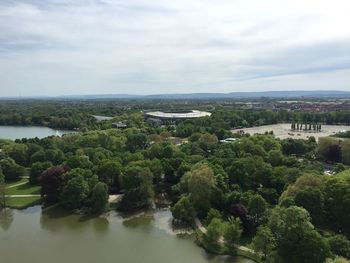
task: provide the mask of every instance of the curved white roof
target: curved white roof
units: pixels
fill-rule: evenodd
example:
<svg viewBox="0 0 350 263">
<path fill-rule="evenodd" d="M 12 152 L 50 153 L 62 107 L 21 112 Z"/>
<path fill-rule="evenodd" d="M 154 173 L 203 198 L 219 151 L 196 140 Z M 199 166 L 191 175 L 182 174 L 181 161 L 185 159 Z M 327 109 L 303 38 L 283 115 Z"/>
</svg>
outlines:
<svg viewBox="0 0 350 263">
<path fill-rule="evenodd" d="M 158 111 L 153 112 L 149 112 L 145 113 L 147 115 L 151 117 L 160 118 L 178 119 L 195 118 L 210 116 L 211 116 L 211 113 L 202 111 L 194 110 L 190 111 L 192 112 L 182 113 L 170 113 Z"/>
</svg>

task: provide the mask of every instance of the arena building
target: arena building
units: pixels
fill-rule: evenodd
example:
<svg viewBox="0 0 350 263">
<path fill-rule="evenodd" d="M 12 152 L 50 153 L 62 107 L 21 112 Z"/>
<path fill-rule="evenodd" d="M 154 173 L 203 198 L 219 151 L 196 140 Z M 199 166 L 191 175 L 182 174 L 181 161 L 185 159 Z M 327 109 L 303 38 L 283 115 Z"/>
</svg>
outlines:
<svg viewBox="0 0 350 263">
<path fill-rule="evenodd" d="M 178 112 L 180 113 L 172 112 L 165 112 L 157 111 L 149 112 L 145 112 L 145 116 L 146 118 L 150 118 L 164 120 L 169 120 L 186 119 L 197 118 L 211 116 L 211 113 L 209 112 L 200 111 L 196 110 L 191 110 L 193 111 L 185 112 Z"/>
</svg>

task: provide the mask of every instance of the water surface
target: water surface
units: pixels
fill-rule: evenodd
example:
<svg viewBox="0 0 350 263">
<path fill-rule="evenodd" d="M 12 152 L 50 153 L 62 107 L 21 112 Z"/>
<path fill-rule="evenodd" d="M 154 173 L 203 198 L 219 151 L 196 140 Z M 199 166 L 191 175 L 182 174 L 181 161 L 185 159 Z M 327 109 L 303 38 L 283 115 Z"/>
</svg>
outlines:
<svg viewBox="0 0 350 263">
<path fill-rule="evenodd" d="M 70 214 L 58 208 L 43 210 L 39 205 L 23 210 L 9 210 L 0 212 L 0 248 L 1 262 L 12 263 L 19 263 L 23 262 L 30 263 L 60 263 L 64 262 L 87 263 L 216 263 L 252 263 L 252 261 L 242 258 L 236 258 L 210 255 L 195 244 L 193 236 L 187 235 L 176 235 L 171 228 L 171 214 L 169 210 L 158 210 L 154 212 L 141 215 L 128 219 L 123 218 L 114 212 L 104 217 L 92 218 Z"/>
</svg>

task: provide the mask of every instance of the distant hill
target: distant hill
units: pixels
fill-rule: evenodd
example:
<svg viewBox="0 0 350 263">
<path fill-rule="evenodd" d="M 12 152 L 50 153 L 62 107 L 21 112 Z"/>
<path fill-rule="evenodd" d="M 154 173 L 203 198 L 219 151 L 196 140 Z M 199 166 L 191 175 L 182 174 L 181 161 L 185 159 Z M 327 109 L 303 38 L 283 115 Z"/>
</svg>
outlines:
<svg viewBox="0 0 350 263">
<path fill-rule="evenodd" d="M 350 92 L 344 91 L 265 91 L 263 92 L 242 92 L 220 93 L 203 93 L 181 94 L 164 94 L 143 96 L 143 98 L 160 99 L 164 98 L 173 99 L 204 99 L 223 98 L 221 99 L 230 98 L 264 98 L 262 97 L 271 98 L 331 98 L 337 98 L 350 97 Z"/>
<path fill-rule="evenodd" d="M 165 94 L 141 95 L 119 94 L 108 94 L 86 95 L 72 95 L 52 97 L 3 97 L 0 99 L 55 99 L 76 100 L 111 99 L 194 99 L 227 99 L 252 98 L 250 99 L 259 98 L 350 98 L 350 91 L 339 91 L 323 90 L 321 91 L 274 91 L 252 92 L 242 92 L 220 93 L 189 93 L 181 94 L 183 93 Z"/>
</svg>

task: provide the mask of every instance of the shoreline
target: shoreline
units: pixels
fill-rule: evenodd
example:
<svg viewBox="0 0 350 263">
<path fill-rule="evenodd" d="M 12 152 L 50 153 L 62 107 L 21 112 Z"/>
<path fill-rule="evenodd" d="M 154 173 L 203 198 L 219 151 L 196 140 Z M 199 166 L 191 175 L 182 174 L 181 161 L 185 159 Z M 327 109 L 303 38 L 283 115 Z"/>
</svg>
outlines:
<svg viewBox="0 0 350 263">
<path fill-rule="evenodd" d="M 213 255 L 228 256 L 240 256 L 248 259 L 253 261 L 257 263 L 263 263 L 260 257 L 248 251 L 242 249 L 238 246 L 225 245 L 221 244 L 216 248 L 211 247 L 205 244 L 203 240 L 203 235 L 206 235 L 201 230 L 195 223 L 188 226 L 189 227 L 181 226 L 176 227 L 171 220 L 171 224 L 172 232 L 176 235 L 194 235 L 196 245 L 204 249 L 208 253 Z M 147 209 L 135 211 L 128 213 L 123 213 L 118 211 L 113 208 L 108 210 L 100 215 L 93 215 L 93 217 L 99 217 L 108 218 L 110 212 L 115 211 L 121 216 L 122 220 L 130 220 L 136 218 L 140 216 L 145 216 L 152 211 L 157 210 L 165 210 L 170 211 L 170 207 L 161 207 L 153 209 Z M 47 210 L 59 206 L 59 204 L 55 204 L 48 206 L 44 206 L 40 199 L 40 203 L 35 203 L 31 204 L 21 207 L 15 207 L 7 206 L 6 209 L 24 210 L 25 209 L 36 206 L 40 206 L 42 210 Z M 67 210 L 72 214 L 81 214 L 76 212 Z"/>
</svg>

